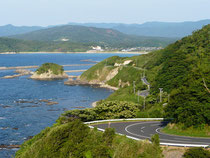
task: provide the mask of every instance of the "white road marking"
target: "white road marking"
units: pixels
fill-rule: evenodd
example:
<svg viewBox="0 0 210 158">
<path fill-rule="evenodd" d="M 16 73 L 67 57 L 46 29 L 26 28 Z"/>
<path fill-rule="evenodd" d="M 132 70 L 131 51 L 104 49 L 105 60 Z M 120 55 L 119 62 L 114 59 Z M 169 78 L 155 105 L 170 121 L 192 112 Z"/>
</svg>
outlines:
<svg viewBox="0 0 210 158">
<path fill-rule="evenodd" d="M 156 126 L 161 124 L 154 124 L 150 126 Z"/>
<path fill-rule="evenodd" d="M 133 126 L 141 124 L 146 124 L 153 123 L 155 122 L 141 122 L 143 123 L 139 123 L 131 124 L 125 127 L 125 131 L 130 134 L 135 136 L 142 137 L 148 139 L 150 139 L 150 137 L 137 134 L 131 132 L 127 129 Z M 180 142 L 184 142 L 182 141 L 175 140 L 165 139 L 159 139 L 162 141 L 163 140 L 167 141 Z M 155 131 L 160 134 L 163 134 L 158 131 L 160 128 L 157 128 Z M 186 142 L 189 143 L 196 143 L 194 142 Z M 202 142 L 195 142 L 198 143 L 204 143 Z M 171 136 L 173 135 L 168 135 Z"/>
<path fill-rule="evenodd" d="M 173 138 L 173 139 L 180 140 L 189 141 L 191 139 L 181 138 L 175 138 L 177 137 Z"/>
<path fill-rule="evenodd" d="M 141 127 L 141 129 L 144 129 L 146 127 Z"/>
</svg>

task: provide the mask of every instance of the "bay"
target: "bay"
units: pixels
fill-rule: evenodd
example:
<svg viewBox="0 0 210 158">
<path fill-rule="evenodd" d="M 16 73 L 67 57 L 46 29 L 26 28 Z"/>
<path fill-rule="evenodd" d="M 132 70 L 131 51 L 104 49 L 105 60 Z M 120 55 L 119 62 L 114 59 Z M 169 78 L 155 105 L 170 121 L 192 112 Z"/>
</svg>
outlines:
<svg viewBox="0 0 210 158">
<path fill-rule="evenodd" d="M 21 76 L 21 77 L 10 79 L 0 79 L 0 144 L 13 145 L 21 144 L 28 138 L 37 134 L 42 130 L 52 125 L 64 111 L 68 110 L 77 109 L 90 108 L 93 101 L 104 99 L 109 96 L 113 91 L 108 89 L 100 88 L 96 88 L 89 86 L 68 86 L 64 85 L 64 80 L 44 81 L 40 81 L 28 79 L 29 76 Z M 29 66 L 36 65 L 40 65 L 47 62 L 53 62 L 61 65 L 76 64 L 94 64 L 91 62 L 84 62 L 84 60 L 101 61 L 108 57 L 116 55 L 116 54 L 86 54 L 82 53 L 74 54 L 51 54 L 46 53 L 42 54 L 0 54 L 0 67 Z M 0 149 L 0 158 L 5 158 L 14 156 L 16 150 Z M 82 66 L 64 67 L 65 70 L 72 70 L 87 69 L 91 67 L 91 65 L 86 66 Z M 14 74 L 14 70 L 0 70 L 0 77 Z M 133 56 L 133 54 L 117 54 L 122 57 L 129 56 Z M 59 104 L 50 105 L 46 104 L 46 100 L 49 102 L 56 102 Z M 81 71 L 76 73 L 68 73 L 71 75 L 81 75 Z"/>
</svg>

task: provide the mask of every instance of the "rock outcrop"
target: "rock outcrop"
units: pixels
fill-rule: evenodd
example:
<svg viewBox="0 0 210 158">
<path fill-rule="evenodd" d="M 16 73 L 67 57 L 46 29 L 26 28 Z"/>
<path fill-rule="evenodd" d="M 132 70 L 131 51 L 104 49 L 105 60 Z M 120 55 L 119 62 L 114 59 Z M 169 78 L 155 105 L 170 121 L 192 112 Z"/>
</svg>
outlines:
<svg viewBox="0 0 210 158">
<path fill-rule="evenodd" d="M 61 74 L 57 74 L 59 75 L 53 74 L 54 73 L 50 70 L 46 73 L 39 74 L 36 72 L 30 77 L 31 79 L 44 80 L 48 80 L 59 79 L 63 79 L 68 78 L 68 75 L 64 72 Z"/>
</svg>

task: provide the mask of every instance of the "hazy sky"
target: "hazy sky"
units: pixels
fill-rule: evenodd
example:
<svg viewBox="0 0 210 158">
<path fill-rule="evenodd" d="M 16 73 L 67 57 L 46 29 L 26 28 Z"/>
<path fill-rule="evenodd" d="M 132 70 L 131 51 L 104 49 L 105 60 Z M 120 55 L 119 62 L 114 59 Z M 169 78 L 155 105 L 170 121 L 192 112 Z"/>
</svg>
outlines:
<svg viewBox="0 0 210 158">
<path fill-rule="evenodd" d="M 143 23 L 149 21 L 166 21 L 164 22 L 195 21 L 205 19 L 210 19 L 210 0 L 0 0 L 0 25 L 10 24 L 17 25 L 40 25 L 44 26 L 48 25 L 63 24 L 70 22 L 111 22 L 118 23 L 116 22 L 127 23 Z"/>
</svg>

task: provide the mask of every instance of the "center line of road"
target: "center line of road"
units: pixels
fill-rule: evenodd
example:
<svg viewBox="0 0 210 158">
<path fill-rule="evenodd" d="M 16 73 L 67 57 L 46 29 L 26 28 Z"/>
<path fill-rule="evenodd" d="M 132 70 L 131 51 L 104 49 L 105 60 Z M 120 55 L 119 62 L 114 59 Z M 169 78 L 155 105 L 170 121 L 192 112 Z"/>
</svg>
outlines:
<svg viewBox="0 0 210 158">
<path fill-rule="evenodd" d="M 152 126 L 156 126 L 161 124 L 152 124 L 154 125 L 149 125 Z"/>
<path fill-rule="evenodd" d="M 190 141 L 192 139 L 180 138 L 175 138 L 173 139 L 179 140 L 183 140 Z"/>
<path fill-rule="evenodd" d="M 141 130 L 142 133 L 145 133 L 143 132 L 145 131 Z"/>
<path fill-rule="evenodd" d="M 139 134 L 134 133 L 129 131 L 128 128 L 138 125 L 146 124 L 155 123 L 157 122 L 148 122 L 144 123 L 146 122 L 140 122 L 142 123 L 137 123 L 131 124 L 125 127 L 125 131 L 130 134 L 138 137 L 150 139 L 151 135 L 150 137 L 141 135 Z M 161 139 L 160 137 L 161 144 L 163 140 L 164 141 L 171 142 L 169 141 L 174 142 L 183 143 L 183 142 L 187 143 L 191 143 L 191 144 L 195 143 L 195 142 L 194 142 L 191 140 L 177 140 L 165 139 Z M 158 130 L 161 128 L 157 128 L 156 130 L 153 130 L 160 134 L 163 134 L 158 131 Z M 204 142 L 200 142 L 196 141 L 197 144 L 198 143 L 202 143 Z M 205 143 L 203 144 L 207 144 L 209 143 Z M 140 131 L 143 133 L 145 132 Z M 173 135 L 168 135 L 171 136 Z"/>
<path fill-rule="evenodd" d="M 144 129 L 146 127 L 141 127 L 141 129 Z"/>
</svg>

